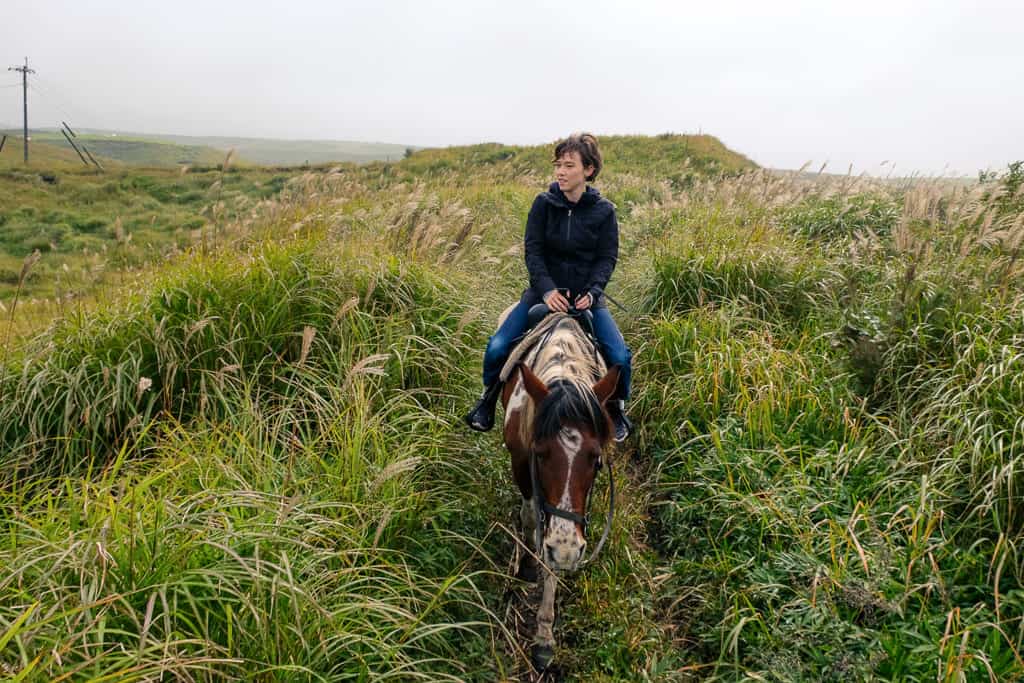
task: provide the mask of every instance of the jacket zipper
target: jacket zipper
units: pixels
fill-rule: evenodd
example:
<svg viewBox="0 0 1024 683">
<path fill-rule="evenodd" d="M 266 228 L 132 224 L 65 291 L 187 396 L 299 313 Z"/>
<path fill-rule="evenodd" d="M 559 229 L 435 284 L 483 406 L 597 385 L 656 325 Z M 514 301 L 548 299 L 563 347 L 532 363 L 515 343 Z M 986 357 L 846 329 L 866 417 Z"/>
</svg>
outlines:
<svg viewBox="0 0 1024 683">
<path fill-rule="evenodd" d="M 568 211 L 568 216 L 566 234 L 566 243 L 569 244 L 571 236 L 572 211 L 571 207 Z"/>
</svg>

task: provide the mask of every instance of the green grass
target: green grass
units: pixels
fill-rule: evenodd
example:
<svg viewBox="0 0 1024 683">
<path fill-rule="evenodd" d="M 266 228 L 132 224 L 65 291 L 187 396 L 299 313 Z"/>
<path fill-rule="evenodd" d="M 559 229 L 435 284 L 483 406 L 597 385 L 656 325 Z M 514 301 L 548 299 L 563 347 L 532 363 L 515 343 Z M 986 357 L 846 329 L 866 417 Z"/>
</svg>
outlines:
<svg viewBox="0 0 1024 683">
<path fill-rule="evenodd" d="M 1024 434 L 1019 416 L 1019 288 L 1000 262 L 1006 241 L 987 242 L 955 219 L 913 222 L 905 211 L 902 228 L 868 223 L 870 234 L 831 231 L 834 243 L 812 258 L 798 239 L 784 237 L 792 222 L 773 227 L 759 207 L 745 206 L 725 183 L 704 225 L 681 227 L 656 259 L 649 306 L 655 314 L 644 327 L 649 350 L 641 377 L 649 447 L 657 452 L 659 497 L 654 534 L 678 586 L 692 595 L 683 605 L 687 622 L 697 625 L 692 652 L 717 678 L 734 679 L 755 673 L 783 680 L 919 680 L 926 677 L 1013 680 L 1024 675 L 1020 652 L 1022 623 L 1019 507 L 1014 487 Z M 849 339 L 850 321 L 875 321 L 874 329 Z M 956 252 L 943 243 L 954 230 L 967 239 Z M 852 198 L 819 202 L 822 215 Z M 989 279 L 979 281 L 979 251 Z M 702 247 L 709 225 L 715 238 Z"/>
<path fill-rule="evenodd" d="M 433 409 L 446 403 L 445 385 L 467 377 L 451 359 L 463 356 L 479 328 L 465 325 L 451 285 L 416 267 L 354 247 L 326 252 L 306 235 L 245 250 L 192 259 L 125 303 L 84 319 L 69 319 L 50 333 L 60 351 L 23 356 L 18 362 L 33 373 L 4 375 L 5 414 L 0 418 L 8 461 L 5 504 L 9 552 L 53 559 L 22 566 L 0 584 L 5 622 L 32 608 L 57 617 L 13 633 L 19 651 L 50 653 L 19 662 L 45 679 L 70 669 L 89 676 L 124 675 L 129 671 L 193 675 L 211 669 L 233 678 L 256 666 L 266 680 L 322 677 L 402 677 L 403 666 L 434 680 L 466 672 L 455 657 L 466 648 L 489 651 L 486 609 L 476 589 L 480 569 L 465 571 L 473 544 L 442 524 L 424 526 L 424 519 L 448 517 L 458 509 L 450 480 L 460 475 L 442 451 L 449 423 Z M 49 512 L 55 504 L 82 511 L 54 520 Z M 92 589 L 68 591 L 68 581 Z"/>
<path fill-rule="evenodd" d="M 277 198 L 297 172 L 256 169 L 194 169 L 187 172 L 122 168 L 103 174 L 73 168 L 40 172 L 15 169 L 0 172 L 0 301 L 10 302 L 17 290 L 22 261 L 36 250 L 42 257 L 20 289 L 25 297 L 55 300 L 88 295 L 113 275 L 132 269 L 138 270 L 232 229 L 233 225 L 245 222 L 259 203 Z"/>
<path fill-rule="evenodd" d="M 523 287 L 522 222 L 533 195 L 546 184 L 549 149 L 482 146 L 418 152 L 402 163 L 287 173 L 126 174 L 97 189 L 91 175 L 61 180 L 55 195 L 25 177 L 4 176 L 0 189 L 41 213 L 58 211 L 70 230 L 50 249 L 85 234 L 72 220 L 87 214 L 81 193 L 92 192 L 97 210 L 127 216 L 147 202 L 169 227 L 196 206 L 212 226 L 202 239 L 167 251 L 168 265 L 126 271 L 116 261 L 91 306 L 69 307 L 42 333 L 6 343 L 0 385 L 0 440 L 8 457 L 0 494 L 0 671 L 34 681 L 70 677 L 296 680 L 521 680 L 526 666 L 504 621 L 509 524 L 517 501 L 497 435 L 467 437 L 459 419 L 478 390 L 479 358 L 494 318 Z M 775 174 L 755 170 L 709 137 L 609 138 L 600 189 L 619 205 L 623 253 L 610 291 L 631 310 L 614 311 L 636 356 L 635 440 L 616 460 L 620 495 L 613 534 L 601 561 L 560 588 L 557 660 L 568 680 L 1019 680 L 1024 677 L 1024 565 L 1019 473 L 1024 439 L 1020 215 L 1011 197 L 1012 172 L 973 186 Z M 19 270 L 26 236 L 13 231 L 4 249 Z M 53 287 L 46 273 L 32 287 Z"/>
</svg>

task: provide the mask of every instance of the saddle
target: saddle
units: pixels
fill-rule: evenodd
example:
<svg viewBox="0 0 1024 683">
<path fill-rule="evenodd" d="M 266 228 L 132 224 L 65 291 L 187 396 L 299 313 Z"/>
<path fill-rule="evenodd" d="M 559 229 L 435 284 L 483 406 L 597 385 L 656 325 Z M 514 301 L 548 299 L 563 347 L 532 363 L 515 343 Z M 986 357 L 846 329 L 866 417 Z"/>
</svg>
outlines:
<svg viewBox="0 0 1024 683">
<path fill-rule="evenodd" d="M 498 377 L 501 382 L 506 382 L 517 366 L 540 339 L 544 337 L 562 318 L 550 315 L 553 311 L 544 303 L 539 303 L 532 306 L 528 313 L 528 322 L 526 331 L 513 343 L 513 347 Z M 569 316 L 577 322 L 594 345 L 595 350 L 600 353 L 593 329 L 593 313 L 589 310 L 580 310 L 570 309 Z"/>
</svg>

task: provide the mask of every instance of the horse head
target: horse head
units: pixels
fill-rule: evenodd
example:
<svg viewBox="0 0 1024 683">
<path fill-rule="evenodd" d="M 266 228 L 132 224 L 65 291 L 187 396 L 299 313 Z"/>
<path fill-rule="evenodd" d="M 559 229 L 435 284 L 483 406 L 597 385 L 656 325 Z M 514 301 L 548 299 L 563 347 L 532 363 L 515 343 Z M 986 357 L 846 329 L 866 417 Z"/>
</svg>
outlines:
<svg viewBox="0 0 1024 683">
<path fill-rule="evenodd" d="M 520 369 L 525 390 L 534 404 L 531 434 L 530 476 L 536 522 L 536 540 L 539 557 L 550 567 L 559 570 L 575 570 L 579 564 L 587 544 L 587 517 L 590 495 L 606 449 L 612 437 L 612 424 L 604 404 L 612 394 L 619 380 L 619 368 L 615 365 L 594 385 L 569 377 L 560 377 L 547 384 L 534 374 L 525 363 Z"/>
</svg>

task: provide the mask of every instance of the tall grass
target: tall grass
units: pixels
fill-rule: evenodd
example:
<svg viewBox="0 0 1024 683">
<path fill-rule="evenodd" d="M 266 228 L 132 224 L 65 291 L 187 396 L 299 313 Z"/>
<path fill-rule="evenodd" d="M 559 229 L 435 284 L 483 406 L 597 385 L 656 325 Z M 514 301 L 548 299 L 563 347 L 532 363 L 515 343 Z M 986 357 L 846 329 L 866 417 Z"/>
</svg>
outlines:
<svg viewBox="0 0 1024 683">
<path fill-rule="evenodd" d="M 261 678 L 268 680 L 462 679 L 485 661 L 498 625 L 478 588 L 488 563 L 469 567 L 477 541 L 425 519 L 451 516 L 462 471 L 448 459 L 450 387 L 470 381 L 459 361 L 481 335 L 456 293 L 457 273 L 441 277 L 413 261 L 400 261 L 357 232 L 329 233 L 327 213 L 270 241 L 246 240 L 236 248 L 197 254 L 105 309 L 68 317 L 14 355 L 2 378 L 4 402 L 0 415 L 5 450 L 3 579 L 0 585 L 4 667 L 40 678 L 83 677 Z M 270 230 L 301 203 L 271 214 Z"/>
<path fill-rule="evenodd" d="M 690 596 L 675 603 L 672 617 L 689 628 L 692 653 L 713 677 L 772 676 L 784 680 L 1016 679 L 1024 675 L 1020 545 L 1023 535 L 1015 489 L 1024 425 L 1020 417 L 1020 287 L 1013 273 L 1019 217 L 1003 217 L 993 230 L 994 201 L 985 189 L 874 186 L 822 187 L 812 194 L 777 177 L 758 198 L 756 176 L 720 184 L 700 202 L 683 202 L 670 222 L 671 235 L 658 254 L 647 300 L 649 349 L 638 373 L 649 449 L 656 451 L 661 492 L 653 539 L 663 550 L 675 590 Z M 869 195 L 887 213 L 864 212 L 853 225 L 842 213 Z M 803 195 L 793 210 L 776 209 Z"/>
</svg>

